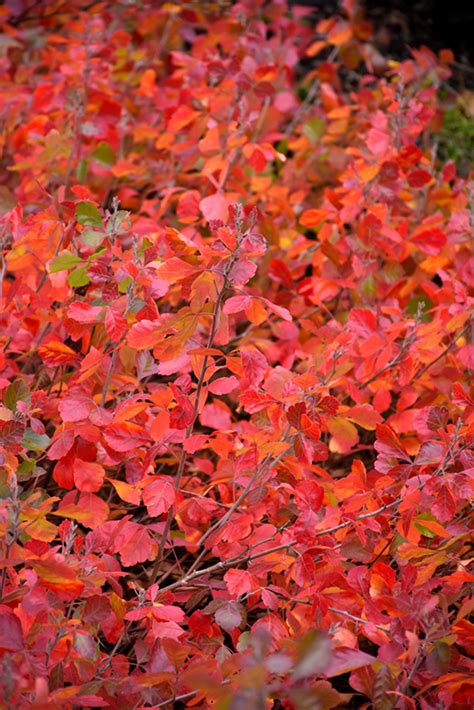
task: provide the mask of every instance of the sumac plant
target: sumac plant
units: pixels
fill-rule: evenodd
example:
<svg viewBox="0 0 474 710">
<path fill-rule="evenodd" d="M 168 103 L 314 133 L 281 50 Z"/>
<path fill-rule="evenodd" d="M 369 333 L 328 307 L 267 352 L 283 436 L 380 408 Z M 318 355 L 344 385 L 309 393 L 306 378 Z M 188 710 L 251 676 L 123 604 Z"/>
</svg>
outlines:
<svg viewBox="0 0 474 710">
<path fill-rule="evenodd" d="M 203 2 L 25 2 L 7 2 L 0 10 L 1 157 L 0 190 L 0 707 L 8 710 L 100 707 L 122 710 L 189 707 L 224 710 L 365 708 L 423 710 L 472 708 L 473 604 L 469 597 L 469 506 L 474 468 L 474 348 L 470 335 L 474 303 L 473 192 L 466 176 L 436 157 L 452 53 L 413 49 L 399 62 L 380 55 L 354 1 L 344 0 L 338 16 L 317 20 L 310 8 L 279 1 Z"/>
</svg>

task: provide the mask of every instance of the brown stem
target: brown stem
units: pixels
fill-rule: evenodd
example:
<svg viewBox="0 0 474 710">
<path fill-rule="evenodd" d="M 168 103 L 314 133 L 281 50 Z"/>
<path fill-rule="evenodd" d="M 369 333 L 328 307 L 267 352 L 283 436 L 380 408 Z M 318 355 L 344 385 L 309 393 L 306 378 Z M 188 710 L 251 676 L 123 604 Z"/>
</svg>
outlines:
<svg viewBox="0 0 474 710">
<path fill-rule="evenodd" d="M 217 330 L 219 315 L 224 297 L 229 284 L 229 274 L 238 257 L 240 242 L 238 238 L 236 249 L 224 267 L 224 282 L 215 302 L 212 314 L 212 323 L 207 342 L 207 349 L 212 347 Z M 209 356 L 205 354 L 196 389 L 194 407 L 192 419 L 186 429 L 186 438 L 192 435 L 199 411 L 199 405 L 201 393 L 206 373 Z M 151 578 L 151 583 L 155 582 L 161 565 L 168 536 L 174 516 L 174 505 L 172 505 L 169 511 L 161 539 L 159 552 L 152 571 Z M 175 490 L 179 491 L 183 477 L 187 456 L 187 454 L 183 446 L 179 461 L 175 485 Z"/>
<path fill-rule="evenodd" d="M 248 562 L 279 550 L 286 549 L 293 546 L 294 542 L 289 542 L 260 552 L 253 555 L 249 552 L 242 554 L 200 570 L 190 571 L 182 578 L 174 583 L 160 590 L 160 592 L 172 590 L 186 584 L 194 579 L 218 570 L 226 569 L 236 563 L 240 564 L 244 562 Z M 343 522 L 337 525 L 316 532 L 314 536 L 316 538 L 324 536 L 333 533 L 350 526 L 357 522 L 377 516 L 395 507 L 403 501 L 404 497 L 400 495 L 395 500 L 390 503 L 385 504 L 373 511 L 361 514 L 352 519 Z M 453 456 L 453 452 L 448 449 L 442 462 L 433 474 L 433 478 L 441 475 L 445 470 L 449 462 L 449 458 Z M 420 484 L 417 489 L 423 488 L 423 484 Z"/>
<path fill-rule="evenodd" d="M 454 338 L 438 356 L 430 362 L 421 368 L 415 375 L 413 379 L 417 379 L 420 377 L 435 364 L 440 360 L 453 349 L 456 345 L 456 341 L 460 338 L 467 334 L 469 330 L 472 326 L 471 323 L 467 323 L 457 336 L 454 337 Z"/>
</svg>

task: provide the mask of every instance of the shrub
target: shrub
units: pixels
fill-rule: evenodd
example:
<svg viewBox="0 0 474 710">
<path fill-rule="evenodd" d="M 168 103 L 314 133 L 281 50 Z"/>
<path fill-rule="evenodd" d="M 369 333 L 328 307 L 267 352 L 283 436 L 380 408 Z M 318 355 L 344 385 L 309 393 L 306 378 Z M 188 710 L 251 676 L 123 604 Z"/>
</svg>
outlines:
<svg viewBox="0 0 474 710">
<path fill-rule="evenodd" d="M 411 59 L 393 64 L 377 54 L 370 41 L 370 28 L 350 1 L 341 15 L 312 24 L 307 9 L 275 1 L 247 0 L 237 3 L 8 3 L 2 10 L 2 131 L 1 240 L 0 571 L 0 688 L 5 708 L 109 707 L 292 708 L 464 708 L 472 706 L 470 684 L 469 508 L 474 462 L 471 318 L 473 305 L 472 191 L 451 162 L 440 164 L 433 149 L 443 112 L 439 90 L 449 77 L 450 54 L 413 49 Z"/>
</svg>

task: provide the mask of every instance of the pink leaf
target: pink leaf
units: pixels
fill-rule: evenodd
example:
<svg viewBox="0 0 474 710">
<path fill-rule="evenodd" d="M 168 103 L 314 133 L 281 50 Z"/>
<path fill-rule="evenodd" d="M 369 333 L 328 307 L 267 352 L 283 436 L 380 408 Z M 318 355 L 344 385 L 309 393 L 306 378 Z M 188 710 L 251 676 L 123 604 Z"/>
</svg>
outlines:
<svg viewBox="0 0 474 710">
<path fill-rule="evenodd" d="M 77 422 L 87 418 L 94 407 L 94 403 L 91 398 L 79 393 L 63 398 L 59 403 L 58 408 L 63 422 Z"/>
<path fill-rule="evenodd" d="M 335 648 L 330 655 L 329 665 L 325 669 L 324 674 L 327 678 L 350 672 L 358 668 L 371 665 L 377 661 L 376 658 L 362 651 L 351 648 Z"/>
<path fill-rule="evenodd" d="M 228 218 L 228 203 L 222 192 L 218 192 L 214 194 L 204 198 L 199 203 L 202 213 L 207 221 L 219 220 L 226 223 Z"/>
<path fill-rule="evenodd" d="M 185 614 L 182 609 L 176 606 L 169 605 L 155 604 L 152 608 L 152 615 L 157 619 L 167 621 L 172 621 L 178 623 L 183 623 L 185 619 Z"/>
<path fill-rule="evenodd" d="M 228 377 L 223 377 L 213 381 L 208 386 L 209 391 L 213 394 L 218 395 L 223 395 L 227 394 L 236 389 L 239 385 L 238 379 L 234 376 L 230 376 Z"/>
<path fill-rule="evenodd" d="M 460 360 L 464 367 L 470 370 L 474 370 L 474 344 L 469 344 L 464 346 L 459 349 L 458 354 Z"/>
<path fill-rule="evenodd" d="M 67 313 L 68 317 L 80 323 L 92 323 L 97 321 L 103 310 L 103 306 L 92 306 L 86 303 L 78 301 L 74 301 L 69 307 Z"/>
<path fill-rule="evenodd" d="M 15 652 L 20 651 L 24 648 L 24 644 L 22 628 L 19 618 L 15 615 L 11 609 L 4 605 L 0 605 L 0 650 L 8 652 Z"/>
<path fill-rule="evenodd" d="M 235 286 L 241 286 L 248 282 L 255 274 L 257 270 L 257 265 L 253 262 L 247 259 L 240 259 L 233 266 L 229 274 L 230 279 Z"/>
<path fill-rule="evenodd" d="M 223 307 L 223 312 L 227 314 L 232 314 L 240 312 L 246 309 L 252 300 L 250 296 L 245 295 L 243 296 L 235 296 L 228 298 Z"/>
<path fill-rule="evenodd" d="M 268 368 L 268 363 L 264 355 L 260 351 L 255 348 L 246 348 L 241 350 L 241 360 L 245 376 L 253 386 L 257 386 L 261 383 Z"/>
<path fill-rule="evenodd" d="M 202 425 L 220 431 L 231 429 L 232 422 L 230 412 L 227 406 L 223 402 L 217 401 L 212 402 L 212 403 L 205 405 L 200 415 L 199 419 Z"/>
<path fill-rule="evenodd" d="M 264 299 L 267 306 L 271 311 L 281 318 L 286 321 L 293 321 L 292 317 L 289 311 L 285 307 L 279 306 L 266 299 Z"/>
<path fill-rule="evenodd" d="M 369 130 L 367 144 L 370 150 L 374 155 L 378 156 L 382 156 L 386 154 L 388 150 L 390 143 L 390 137 L 388 133 L 384 131 L 377 128 L 373 128 Z"/>
</svg>

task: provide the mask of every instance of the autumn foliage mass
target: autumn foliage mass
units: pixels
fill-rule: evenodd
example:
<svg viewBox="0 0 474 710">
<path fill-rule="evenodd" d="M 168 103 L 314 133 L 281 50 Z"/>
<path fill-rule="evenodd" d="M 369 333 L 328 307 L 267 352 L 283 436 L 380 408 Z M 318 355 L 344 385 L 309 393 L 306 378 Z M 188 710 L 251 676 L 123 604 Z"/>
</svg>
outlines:
<svg viewBox="0 0 474 710">
<path fill-rule="evenodd" d="M 439 156 L 438 140 L 453 55 L 414 47 L 401 60 L 382 56 L 355 1 L 344 0 L 339 15 L 319 20 L 306 8 L 280 0 L 229 2 L 76 2 L 8 2 L 0 8 L 0 346 L 0 707 L 5 709 L 94 708 L 185 708 L 232 710 L 364 708 L 423 710 L 472 708 L 473 603 L 469 596 L 469 508 L 474 468 L 474 352 L 470 324 L 474 305 L 473 190 L 467 174 Z"/>
</svg>

